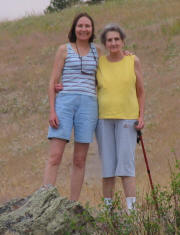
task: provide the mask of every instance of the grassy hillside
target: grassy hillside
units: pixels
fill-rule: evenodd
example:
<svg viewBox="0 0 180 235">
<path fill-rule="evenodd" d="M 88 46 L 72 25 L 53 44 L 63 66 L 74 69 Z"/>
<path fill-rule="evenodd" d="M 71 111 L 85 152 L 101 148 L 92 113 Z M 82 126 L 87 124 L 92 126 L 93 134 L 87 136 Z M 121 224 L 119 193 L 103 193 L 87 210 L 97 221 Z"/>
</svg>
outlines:
<svg viewBox="0 0 180 235">
<path fill-rule="evenodd" d="M 20 197 L 30 194 L 41 186 L 45 160 L 48 156 L 48 142 L 47 138 L 48 116 L 48 103 L 47 90 L 54 57 L 58 45 L 67 41 L 67 35 L 69 27 L 75 14 L 86 11 L 95 19 L 96 33 L 96 42 L 99 43 L 99 34 L 104 25 L 110 22 L 117 22 L 124 28 L 127 35 L 126 47 L 141 59 L 143 70 L 146 95 L 146 105 L 144 139 L 145 145 L 154 182 L 165 185 L 169 182 L 169 162 L 176 158 L 180 159 L 180 147 L 179 143 L 180 135 L 180 68 L 179 64 L 180 58 L 180 0 L 117 0 L 94 6 L 77 6 L 58 13 L 42 16 L 34 16 L 11 22 L 4 22 L 0 24 L 0 127 L 1 131 L 0 138 L 0 203 L 13 197 Z M 84 203 L 89 200 L 94 206 L 100 202 L 101 194 L 100 164 L 98 157 L 96 143 L 93 143 L 89 151 L 85 183 L 83 189 L 80 200 Z M 61 195 L 69 195 L 69 183 L 73 146 L 71 142 L 67 147 L 59 173 L 57 185 Z M 148 190 L 148 180 L 141 148 L 137 147 L 137 185 L 140 192 Z M 117 185 L 117 190 L 121 188 L 120 180 Z"/>
</svg>

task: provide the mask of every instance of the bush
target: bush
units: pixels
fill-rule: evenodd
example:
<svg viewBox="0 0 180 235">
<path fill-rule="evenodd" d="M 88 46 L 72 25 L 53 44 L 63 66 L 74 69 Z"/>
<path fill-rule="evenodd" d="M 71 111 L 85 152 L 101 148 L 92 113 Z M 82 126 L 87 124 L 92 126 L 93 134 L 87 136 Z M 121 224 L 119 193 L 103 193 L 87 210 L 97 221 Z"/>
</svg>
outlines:
<svg viewBox="0 0 180 235">
<path fill-rule="evenodd" d="M 99 211 L 88 207 L 87 210 L 91 214 L 95 214 L 94 219 L 95 235 L 103 235 L 107 234 L 116 235 L 131 235 L 129 234 L 138 235 L 142 234 L 147 235 L 157 235 L 161 234 L 166 235 L 180 235 L 180 161 L 176 161 L 176 169 L 172 172 L 171 177 L 171 182 L 170 187 L 164 187 L 156 186 L 154 192 L 146 196 L 145 200 L 140 204 L 136 203 L 136 209 L 129 212 L 123 207 L 121 193 L 116 193 L 114 199 L 112 209 L 105 206 L 103 202 L 99 207 Z M 91 216 L 86 216 L 86 221 L 91 220 Z M 158 204 L 158 210 L 156 205 L 156 201 Z M 74 228 L 75 224 L 72 224 L 73 229 Z"/>
<path fill-rule="evenodd" d="M 103 2 L 105 0 L 91 0 L 91 1 L 87 3 L 91 4 L 97 4 Z"/>
<path fill-rule="evenodd" d="M 75 4 L 79 2 L 79 0 L 51 0 L 50 5 L 46 8 L 45 13 L 50 13 L 62 10 L 65 8 L 70 7 Z"/>
</svg>

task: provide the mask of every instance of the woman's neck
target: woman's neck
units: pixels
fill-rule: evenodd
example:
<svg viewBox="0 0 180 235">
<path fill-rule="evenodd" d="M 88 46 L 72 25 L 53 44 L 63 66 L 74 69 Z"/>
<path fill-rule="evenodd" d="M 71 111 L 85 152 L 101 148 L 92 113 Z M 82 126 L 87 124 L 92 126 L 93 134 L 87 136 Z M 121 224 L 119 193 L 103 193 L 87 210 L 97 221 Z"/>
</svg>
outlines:
<svg viewBox="0 0 180 235">
<path fill-rule="evenodd" d="M 90 47 L 90 45 L 89 41 L 80 40 L 76 40 L 76 42 L 75 43 L 78 48 L 80 47 L 81 48 L 86 49 Z"/>
<path fill-rule="evenodd" d="M 74 47 L 75 45 L 75 48 L 74 48 L 79 55 L 80 56 L 86 56 L 88 53 L 90 49 L 90 45 L 88 41 L 84 41 L 76 40 Z"/>
<path fill-rule="evenodd" d="M 107 55 L 107 59 L 112 62 L 116 62 L 121 60 L 122 58 L 123 60 L 124 55 L 122 51 L 121 51 L 117 53 L 110 53 Z"/>
</svg>

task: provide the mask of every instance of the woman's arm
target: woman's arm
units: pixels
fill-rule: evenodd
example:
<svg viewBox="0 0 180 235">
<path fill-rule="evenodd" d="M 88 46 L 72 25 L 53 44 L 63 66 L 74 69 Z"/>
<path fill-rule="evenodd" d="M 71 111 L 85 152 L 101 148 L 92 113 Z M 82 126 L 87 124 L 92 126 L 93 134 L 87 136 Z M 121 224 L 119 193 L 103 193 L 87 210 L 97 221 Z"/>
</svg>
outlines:
<svg viewBox="0 0 180 235">
<path fill-rule="evenodd" d="M 144 126 L 144 111 L 145 97 L 144 90 L 143 79 L 141 65 L 139 58 L 136 56 L 135 55 L 135 60 L 134 67 L 135 65 L 136 82 L 136 89 L 137 97 L 139 105 L 139 124 L 135 127 L 138 129 L 142 129 Z"/>
<path fill-rule="evenodd" d="M 49 123 L 50 125 L 55 128 L 58 128 L 59 122 L 59 121 L 56 114 L 55 109 L 55 98 L 56 94 L 54 88 L 55 84 L 57 84 L 58 83 L 61 76 L 62 70 L 64 66 L 64 62 L 66 57 L 67 52 L 66 51 L 66 45 L 63 45 L 59 47 L 56 54 L 55 59 L 51 76 L 49 86 L 49 93 L 48 91 L 49 97 L 50 110 Z"/>
<path fill-rule="evenodd" d="M 102 54 L 102 49 L 99 45 L 95 44 L 95 45 L 98 55 L 99 58 L 103 53 Z"/>
</svg>

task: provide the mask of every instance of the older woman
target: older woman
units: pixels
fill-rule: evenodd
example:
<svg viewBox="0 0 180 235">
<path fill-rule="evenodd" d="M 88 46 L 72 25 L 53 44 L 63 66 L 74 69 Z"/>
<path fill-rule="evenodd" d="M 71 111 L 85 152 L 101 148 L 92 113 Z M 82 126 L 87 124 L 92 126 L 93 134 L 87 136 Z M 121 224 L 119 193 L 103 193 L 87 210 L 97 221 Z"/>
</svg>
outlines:
<svg viewBox="0 0 180 235">
<path fill-rule="evenodd" d="M 102 162 L 103 190 L 104 201 L 107 205 L 111 205 L 114 191 L 115 181 L 115 177 L 121 177 L 126 199 L 128 209 L 132 209 L 136 199 L 135 170 L 135 152 L 137 135 L 135 127 L 135 123 L 138 119 L 138 123 L 137 129 L 142 129 L 144 126 L 144 100 L 145 100 L 143 84 L 143 80 L 140 61 L 137 56 L 132 55 L 128 56 L 124 55 L 123 50 L 125 35 L 121 28 L 115 24 L 111 24 L 105 27 L 101 35 L 101 40 L 108 52 L 108 55 L 99 57 L 99 65 L 97 74 L 98 86 L 99 121 L 97 127 L 97 139 L 100 157 Z"/>
</svg>

